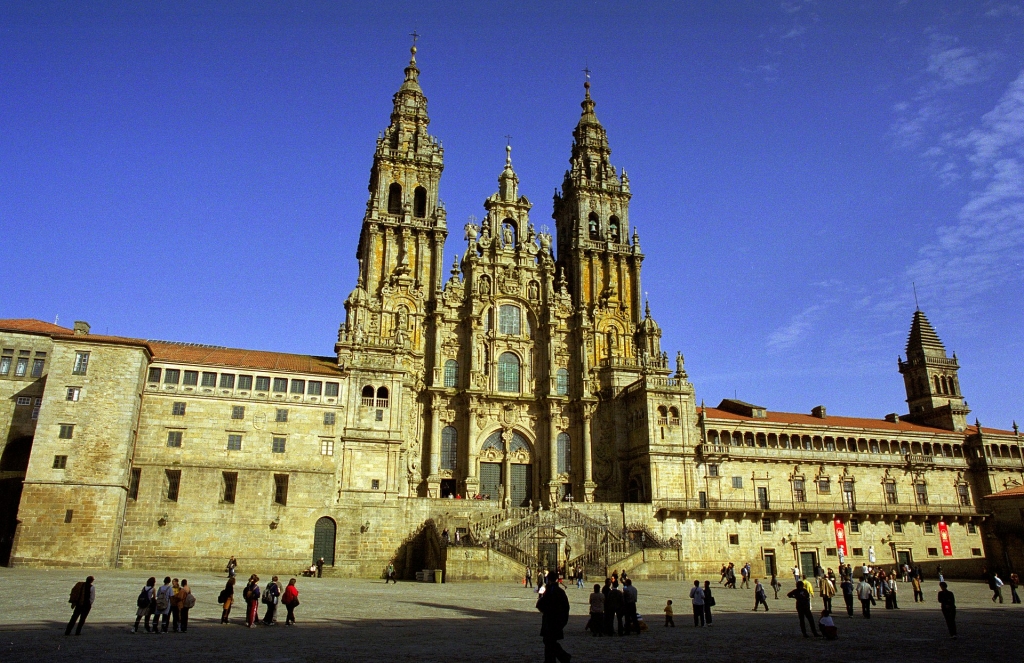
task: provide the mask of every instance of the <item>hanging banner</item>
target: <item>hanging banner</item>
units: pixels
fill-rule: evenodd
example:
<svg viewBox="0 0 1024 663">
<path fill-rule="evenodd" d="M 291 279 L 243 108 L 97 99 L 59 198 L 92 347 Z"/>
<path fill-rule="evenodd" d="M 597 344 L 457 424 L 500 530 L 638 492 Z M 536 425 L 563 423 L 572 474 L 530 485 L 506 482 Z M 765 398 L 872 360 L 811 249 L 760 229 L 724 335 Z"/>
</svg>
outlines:
<svg viewBox="0 0 1024 663">
<path fill-rule="evenodd" d="M 951 556 L 953 555 L 947 523 L 940 521 L 938 527 L 942 552 L 943 556 Z"/>
<path fill-rule="evenodd" d="M 845 529 L 844 525 L 840 519 L 836 518 L 834 521 L 834 527 L 837 551 L 840 558 L 848 556 L 847 543 Z"/>
</svg>

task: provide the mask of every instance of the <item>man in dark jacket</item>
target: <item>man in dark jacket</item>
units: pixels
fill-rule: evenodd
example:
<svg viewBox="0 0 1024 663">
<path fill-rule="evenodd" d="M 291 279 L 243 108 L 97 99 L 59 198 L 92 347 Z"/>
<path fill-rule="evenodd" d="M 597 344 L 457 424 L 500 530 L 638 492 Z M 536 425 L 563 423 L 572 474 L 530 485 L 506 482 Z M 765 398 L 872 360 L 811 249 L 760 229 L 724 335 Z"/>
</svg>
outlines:
<svg viewBox="0 0 1024 663">
<path fill-rule="evenodd" d="M 564 638 L 563 629 L 568 622 L 570 607 L 568 599 L 563 589 L 559 586 L 557 572 L 552 571 L 548 574 L 544 591 L 537 603 L 536 607 L 542 614 L 542 626 L 540 634 L 544 643 L 545 663 L 554 663 L 556 659 L 562 663 L 569 663 L 571 655 L 564 651 L 558 641 Z"/>
<path fill-rule="evenodd" d="M 800 621 L 800 626 L 804 637 L 808 637 L 804 623 L 805 617 L 815 637 L 819 637 L 810 607 L 810 595 L 802 583 L 798 582 L 796 588 L 787 594 L 788 597 L 794 599 L 796 603 L 796 607 Z"/>
</svg>

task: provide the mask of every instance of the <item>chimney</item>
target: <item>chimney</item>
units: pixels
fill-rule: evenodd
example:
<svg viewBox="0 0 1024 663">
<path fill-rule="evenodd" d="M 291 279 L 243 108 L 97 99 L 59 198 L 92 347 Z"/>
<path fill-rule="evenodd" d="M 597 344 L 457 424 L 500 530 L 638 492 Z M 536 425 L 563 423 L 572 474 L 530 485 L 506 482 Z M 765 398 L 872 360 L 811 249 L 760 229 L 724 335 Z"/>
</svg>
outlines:
<svg viewBox="0 0 1024 663">
<path fill-rule="evenodd" d="M 895 413 L 890 413 L 885 416 L 885 421 L 893 423 L 900 423 L 900 418 L 899 414 Z"/>
<path fill-rule="evenodd" d="M 812 416 L 823 419 L 826 418 L 826 407 L 822 405 L 819 405 L 812 408 L 811 412 Z"/>
<path fill-rule="evenodd" d="M 88 322 L 82 321 L 75 321 L 73 327 L 73 331 L 75 335 L 88 335 L 90 332 L 90 326 Z"/>
</svg>

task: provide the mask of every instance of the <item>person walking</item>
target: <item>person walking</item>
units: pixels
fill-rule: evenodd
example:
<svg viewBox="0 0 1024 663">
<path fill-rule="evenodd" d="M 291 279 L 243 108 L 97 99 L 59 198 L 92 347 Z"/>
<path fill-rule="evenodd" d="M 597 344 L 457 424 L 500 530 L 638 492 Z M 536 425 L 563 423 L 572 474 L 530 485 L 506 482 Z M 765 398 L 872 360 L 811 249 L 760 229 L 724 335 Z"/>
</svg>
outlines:
<svg viewBox="0 0 1024 663">
<path fill-rule="evenodd" d="M 704 590 L 704 607 L 705 623 L 707 627 L 712 627 L 712 607 L 716 605 L 716 601 L 712 594 L 710 583 L 710 581 L 705 581 Z"/>
<path fill-rule="evenodd" d="M 694 627 L 705 627 L 704 592 L 701 588 L 699 580 L 694 580 L 694 585 L 689 594 L 692 604 L 694 623 Z"/>
<path fill-rule="evenodd" d="M 766 593 L 763 585 L 756 578 L 754 582 L 755 584 L 754 592 L 755 600 L 755 605 L 752 611 L 757 611 L 758 605 L 764 605 L 766 613 L 769 609 L 766 600 Z"/>
<path fill-rule="evenodd" d="M 546 578 L 545 590 L 538 600 L 536 607 L 542 614 L 542 620 L 541 635 L 544 646 L 544 663 L 554 663 L 556 659 L 562 663 L 569 663 L 571 656 L 561 646 L 559 641 L 565 638 L 563 630 L 568 621 L 570 612 L 570 606 L 567 596 L 558 582 L 558 575 L 556 571 L 552 571 Z"/>
<path fill-rule="evenodd" d="M 632 631 L 639 636 L 640 632 L 640 627 L 637 615 L 638 592 L 632 583 L 631 579 L 627 578 L 624 582 L 623 595 L 623 608 L 626 622 L 625 631 L 627 635 Z"/>
<path fill-rule="evenodd" d="M 533 589 L 532 574 L 532 569 L 528 566 L 527 566 L 525 574 L 524 586 Z"/>
<path fill-rule="evenodd" d="M 820 581 L 820 593 L 823 603 L 823 607 L 830 615 L 832 611 L 832 600 L 836 593 L 835 587 L 831 579 L 827 576 L 823 575 Z"/>
<path fill-rule="evenodd" d="M 295 625 L 294 609 L 299 606 L 298 593 L 296 585 L 296 578 L 291 578 L 282 596 L 281 601 L 287 609 L 287 613 L 285 625 Z"/>
<path fill-rule="evenodd" d="M 896 574 L 894 571 L 890 576 L 887 582 L 887 588 L 888 592 L 887 597 L 887 603 L 891 605 L 891 609 L 899 609 L 897 598 L 898 590 L 898 586 Z"/>
<path fill-rule="evenodd" d="M 160 632 L 167 633 L 170 624 L 171 608 L 172 600 L 174 596 L 174 588 L 172 585 L 172 580 L 169 576 L 164 578 L 163 585 L 157 590 L 156 597 L 156 614 L 160 616 L 161 624 Z M 154 631 L 156 631 L 156 624 L 154 620 Z"/>
<path fill-rule="evenodd" d="M 150 577 L 137 598 L 137 614 L 132 633 L 138 632 L 139 626 L 142 619 L 145 618 L 144 628 L 147 633 L 151 633 L 150 620 L 155 610 L 155 587 L 156 581 L 155 577 Z"/>
<path fill-rule="evenodd" d="M 774 591 L 774 597 L 777 601 L 779 597 L 778 594 L 782 587 L 781 583 L 778 580 L 775 573 L 773 571 L 771 578 L 770 585 Z"/>
<path fill-rule="evenodd" d="M 250 577 L 249 582 L 243 592 L 243 597 L 247 604 L 246 619 L 246 625 L 250 628 L 255 628 L 258 617 L 258 610 L 261 594 L 261 590 L 259 586 L 259 578 L 255 573 Z"/>
<path fill-rule="evenodd" d="M 734 564 L 731 561 L 728 566 L 727 573 L 727 578 L 726 587 L 729 588 L 736 589 L 736 576 Z"/>
<path fill-rule="evenodd" d="M 840 586 L 848 615 L 848 617 L 852 618 L 854 613 L 854 593 L 855 589 L 851 577 L 848 575 L 844 575 L 843 580 Z"/>
<path fill-rule="evenodd" d="M 874 592 L 873 588 L 866 574 L 857 586 L 857 593 L 861 603 L 862 609 L 862 614 L 866 619 L 870 619 L 870 608 L 875 603 Z"/>
<path fill-rule="evenodd" d="M 187 631 L 189 610 L 194 607 L 196 599 L 188 585 L 187 579 L 182 579 L 178 596 L 179 600 L 180 630 L 183 633 Z"/>
<path fill-rule="evenodd" d="M 233 578 L 236 574 L 237 565 L 238 565 L 235 557 L 231 556 L 226 566 L 226 570 L 228 578 Z"/>
<path fill-rule="evenodd" d="M 72 630 L 76 625 L 75 634 L 80 635 L 87 617 L 95 601 L 94 576 L 88 576 L 84 582 L 79 582 L 74 585 L 70 595 L 69 602 L 73 608 L 73 613 L 65 631 L 65 636 L 70 636 Z"/>
<path fill-rule="evenodd" d="M 664 609 L 665 615 L 665 627 L 675 627 L 674 620 L 673 602 L 670 598 L 667 603 Z"/>
<path fill-rule="evenodd" d="M 728 566 L 724 563 L 720 571 L 720 578 L 717 584 L 722 584 L 726 580 L 728 573 Z"/>
<path fill-rule="evenodd" d="M 1021 600 L 1019 596 L 1017 591 L 1019 584 L 1019 578 L 1018 574 L 1014 572 L 1010 574 L 1009 579 L 1010 589 L 1011 587 L 1012 603 L 1015 604 L 1020 604 Z"/>
<path fill-rule="evenodd" d="M 800 622 L 800 627 L 804 638 L 809 637 L 804 624 L 805 619 L 810 626 L 811 630 L 815 637 L 820 637 L 816 627 L 810 604 L 810 595 L 804 583 L 798 581 L 795 588 L 786 595 L 795 600 L 796 608 Z"/>
<path fill-rule="evenodd" d="M 947 583 L 939 582 L 940 590 L 937 596 L 946 625 L 951 638 L 957 639 L 957 632 L 955 620 L 956 615 L 955 596 L 948 588 Z"/>
<path fill-rule="evenodd" d="M 580 566 L 577 570 L 577 588 L 579 589 L 583 588 L 585 581 L 585 570 L 583 566 Z"/>
<path fill-rule="evenodd" d="M 740 587 L 749 589 L 750 571 L 751 568 L 749 563 L 746 563 L 741 569 L 741 583 Z"/>
<path fill-rule="evenodd" d="M 801 570 L 798 564 L 793 566 L 792 571 L 794 581 L 799 583 L 801 579 Z"/>
<path fill-rule="evenodd" d="M 237 580 L 233 577 L 229 577 L 225 587 L 220 594 L 217 601 L 222 605 L 222 610 L 221 623 L 225 624 L 229 623 L 229 616 L 234 600 L 234 586 Z"/>
<path fill-rule="evenodd" d="M 600 584 L 594 584 L 594 591 L 589 597 L 589 619 L 587 624 L 585 630 L 589 629 L 593 637 L 603 636 L 605 631 L 604 610 L 605 595 L 602 593 Z"/>
<path fill-rule="evenodd" d="M 994 572 L 993 571 L 990 583 L 990 587 L 993 591 L 992 601 L 996 602 L 997 598 L 1000 605 L 1004 602 L 1002 593 L 1003 581 L 999 578 L 998 573 Z"/>
<path fill-rule="evenodd" d="M 269 626 L 276 624 L 276 611 L 281 592 L 278 582 L 278 576 L 274 575 L 263 593 L 262 600 L 267 606 L 263 621 L 264 625 Z"/>
<path fill-rule="evenodd" d="M 325 565 L 325 561 L 323 557 L 320 557 L 316 563 L 317 574 L 317 578 L 322 578 L 324 563 Z"/>
<path fill-rule="evenodd" d="M 386 585 L 390 580 L 393 584 L 397 584 L 397 576 L 395 567 L 393 563 L 390 561 L 386 569 L 386 575 L 385 583 Z"/>
<path fill-rule="evenodd" d="M 924 602 L 923 594 L 920 577 L 913 573 L 911 581 L 914 597 L 914 603 Z"/>
</svg>

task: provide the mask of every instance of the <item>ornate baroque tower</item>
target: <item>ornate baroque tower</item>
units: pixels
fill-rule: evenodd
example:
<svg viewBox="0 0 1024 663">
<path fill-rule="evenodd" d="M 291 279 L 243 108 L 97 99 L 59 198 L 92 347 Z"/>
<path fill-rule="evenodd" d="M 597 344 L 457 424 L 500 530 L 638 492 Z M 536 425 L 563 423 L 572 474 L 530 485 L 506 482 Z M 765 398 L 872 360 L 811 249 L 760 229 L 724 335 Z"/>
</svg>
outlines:
<svg viewBox="0 0 1024 663">
<path fill-rule="evenodd" d="M 960 390 L 957 374 L 959 367 L 955 353 L 949 358 L 943 345 L 924 313 L 918 309 L 914 315 L 906 347 L 907 361 L 898 360 L 899 371 L 904 377 L 909 413 L 907 419 L 913 422 L 961 432 L 966 429 L 966 418 L 969 410 Z"/>
</svg>

